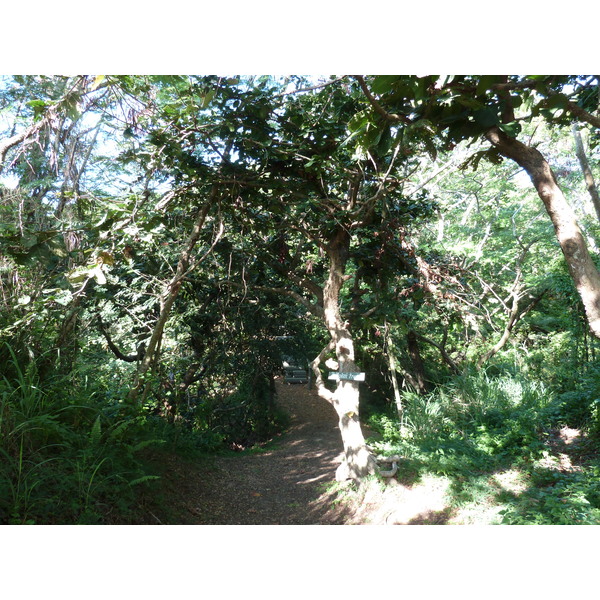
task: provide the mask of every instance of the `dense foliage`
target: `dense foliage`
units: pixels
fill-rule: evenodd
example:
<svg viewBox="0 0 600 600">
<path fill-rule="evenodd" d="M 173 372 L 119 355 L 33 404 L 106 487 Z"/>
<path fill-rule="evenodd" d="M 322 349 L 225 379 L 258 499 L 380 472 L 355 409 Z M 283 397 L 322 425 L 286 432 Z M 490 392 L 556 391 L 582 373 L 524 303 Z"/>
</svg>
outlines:
<svg viewBox="0 0 600 600">
<path fill-rule="evenodd" d="M 449 478 L 457 504 L 477 501 L 489 479 L 503 472 L 519 472 L 521 492 L 497 491 L 498 519 L 506 523 L 599 523 L 600 495 L 597 484 L 600 386 L 593 315 L 580 282 L 565 245 L 522 164 L 507 151 L 514 139 L 546 158 L 574 213 L 595 270 L 600 222 L 575 152 L 572 125 L 576 123 L 584 140 L 591 172 L 597 171 L 597 78 L 576 76 L 484 77 L 391 76 L 311 78 L 157 76 L 37 77 L 5 77 L 0 84 L 0 437 L 0 523 L 137 522 L 145 496 L 159 480 L 150 462 L 155 453 L 239 451 L 267 441 L 287 426 L 287 416 L 277 408 L 273 381 L 290 355 L 325 374 L 325 358 L 336 358 L 327 304 L 334 267 L 339 269 L 339 328 L 354 344 L 355 360 L 367 374 L 360 396 L 361 413 L 381 435 L 371 446 L 377 452 L 405 455 L 404 477 L 431 475 Z M 546 464 L 547 441 L 561 426 L 583 431 L 586 441 L 579 470 L 560 470 Z"/>
</svg>

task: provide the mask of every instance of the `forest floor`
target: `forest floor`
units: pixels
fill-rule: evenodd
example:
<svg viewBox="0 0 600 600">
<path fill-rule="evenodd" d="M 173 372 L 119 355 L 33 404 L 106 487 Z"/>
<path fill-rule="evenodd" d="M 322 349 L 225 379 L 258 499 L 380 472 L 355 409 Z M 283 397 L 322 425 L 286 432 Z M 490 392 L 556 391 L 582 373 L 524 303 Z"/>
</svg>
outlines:
<svg viewBox="0 0 600 600">
<path fill-rule="evenodd" d="M 232 524 L 236 525 L 305 524 L 365 524 L 446 523 L 450 513 L 444 504 L 444 486 L 436 482 L 423 482 L 415 486 L 404 486 L 393 478 L 388 484 L 375 480 L 356 493 L 349 485 L 335 483 L 335 471 L 342 458 L 342 443 L 335 409 L 305 385 L 287 385 L 277 380 L 277 402 L 291 417 L 290 428 L 265 447 L 252 452 L 198 459 L 183 459 L 174 455 L 167 455 L 167 464 L 162 463 L 163 499 L 145 508 L 151 516 L 148 522 L 172 524 Z"/>
<path fill-rule="evenodd" d="M 230 455 L 188 459 L 174 454 L 161 454 L 159 459 L 162 482 L 160 497 L 149 497 L 142 508 L 148 524 L 272 525 L 315 524 L 331 525 L 354 524 L 492 524 L 503 507 L 489 497 L 475 506 L 457 508 L 448 495 L 450 481 L 440 477 L 422 478 L 417 482 L 403 479 L 399 471 L 397 478 L 384 481 L 375 478 L 357 490 L 349 484 L 335 483 L 335 471 L 342 458 L 342 443 L 335 409 L 305 385 L 287 385 L 277 380 L 277 402 L 291 417 L 290 428 L 263 447 Z M 547 441 L 549 450 L 546 467 L 562 471 L 576 469 L 570 462 L 569 452 L 577 443 L 578 430 L 563 429 L 553 433 Z M 497 489 L 519 494 L 524 486 L 521 473 L 514 471 L 494 474 L 492 483 Z M 366 437 L 373 434 L 363 426 Z"/>
</svg>

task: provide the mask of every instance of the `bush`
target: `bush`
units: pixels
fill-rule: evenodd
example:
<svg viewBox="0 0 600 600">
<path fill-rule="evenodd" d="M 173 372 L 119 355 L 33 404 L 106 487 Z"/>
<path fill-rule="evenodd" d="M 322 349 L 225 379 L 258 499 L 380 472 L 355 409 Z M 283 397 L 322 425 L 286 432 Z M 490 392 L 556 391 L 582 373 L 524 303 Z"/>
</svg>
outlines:
<svg viewBox="0 0 600 600">
<path fill-rule="evenodd" d="M 275 403 L 275 390 L 272 376 L 259 372 L 240 374 L 240 383 L 234 392 L 221 396 L 217 395 L 211 399 L 206 399 L 197 407 L 195 430 L 221 440 L 225 446 L 237 449 L 245 448 L 267 440 L 287 427 L 290 419 Z"/>
<path fill-rule="evenodd" d="M 598 469 L 579 472 L 562 472 L 544 469 L 533 471 L 528 489 L 520 496 L 512 500 L 507 508 L 501 511 L 502 521 L 505 524 L 560 524 L 571 525 L 575 524 L 596 525 L 600 523 L 600 487 L 598 483 Z"/>
<path fill-rule="evenodd" d="M 593 364 L 589 364 L 578 374 L 571 374 L 568 380 L 563 380 L 553 403 L 549 408 L 548 413 L 555 424 L 576 428 L 587 428 L 594 432 L 599 430 L 600 418 L 598 411 L 600 404 L 600 369 Z"/>
<path fill-rule="evenodd" d="M 506 374 L 493 378 L 481 372 L 463 375 L 423 396 L 407 391 L 403 393 L 404 416 L 401 424 L 398 419 L 387 416 L 372 417 L 370 424 L 382 435 L 383 440 L 373 444 L 386 452 L 394 451 L 413 458 L 418 457 L 429 471 L 446 473 L 454 468 L 458 472 L 465 470 L 493 469 L 512 458 L 522 459 L 526 455 L 537 456 L 543 447 L 540 437 L 542 427 L 540 419 L 548 403 L 549 396 L 543 385 L 520 377 Z"/>
</svg>

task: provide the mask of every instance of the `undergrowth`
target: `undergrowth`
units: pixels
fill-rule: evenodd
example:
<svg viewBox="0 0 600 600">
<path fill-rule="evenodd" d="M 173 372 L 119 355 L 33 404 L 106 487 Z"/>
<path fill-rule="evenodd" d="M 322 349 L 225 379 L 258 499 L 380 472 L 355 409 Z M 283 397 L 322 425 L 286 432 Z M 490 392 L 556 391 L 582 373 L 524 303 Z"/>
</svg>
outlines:
<svg viewBox="0 0 600 600">
<path fill-rule="evenodd" d="M 588 454 L 581 460 L 576 471 L 560 470 L 548 462 L 549 450 L 547 442 L 550 430 L 564 422 L 564 397 L 555 395 L 540 382 L 532 381 L 518 374 L 502 374 L 492 377 L 483 372 L 466 373 L 424 396 L 408 391 L 403 391 L 404 412 L 401 419 L 391 413 L 373 416 L 368 424 L 380 434 L 382 439 L 371 443 L 378 453 L 404 456 L 398 477 L 410 485 L 429 475 L 450 478 L 448 501 L 456 512 L 470 510 L 476 523 L 478 518 L 491 522 L 510 524 L 600 524 L 600 485 L 598 481 L 600 466 L 596 452 L 589 450 L 595 443 L 588 435 Z M 594 432 L 595 421 L 587 421 L 588 432 Z"/>
<path fill-rule="evenodd" d="M 224 411 L 230 421 L 220 418 L 209 420 L 205 418 L 206 406 L 190 418 L 166 419 L 144 406 L 133 407 L 125 401 L 126 386 L 119 397 L 113 381 L 106 384 L 101 378 L 93 382 L 72 372 L 67 377 L 50 373 L 41 378 L 35 360 L 19 361 L 11 348 L 7 347 L 11 360 L 0 379 L 0 524 L 76 524 L 135 523 L 148 521 L 144 506 L 149 496 L 161 496 L 161 457 L 177 455 L 197 458 L 241 448 L 238 438 L 248 447 L 271 438 L 287 424 L 284 416 L 275 411 L 268 384 L 262 380 L 252 388 L 243 385 L 228 401 L 229 411 Z M 253 402 L 259 395 L 261 402 Z"/>
<path fill-rule="evenodd" d="M 148 447 L 163 444 L 165 440 L 156 436 L 156 427 L 143 415 L 127 410 L 117 403 L 106 403 L 98 392 L 86 385 L 75 383 L 72 378 L 48 377 L 42 381 L 38 374 L 36 362 L 31 360 L 23 367 L 9 348 L 12 359 L 6 374 L 0 380 L 0 524 L 83 524 L 136 522 L 139 517 L 138 494 L 145 486 L 157 480 L 158 476 L 148 471 L 143 455 Z"/>
<path fill-rule="evenodd" d="M 2 376 L 0 385 L 0 522 L 10 524 L 126 522 L 135 516 L 136 487 L 153 480 L 156 476 L 146 473 L 138 454 L 145 448 L 160 441 L 149 437 L 141 417 L 121 414 L 112 407 L 103 406 L 88 390 L 76 388 L 65 380 L 56 379 L 42 382 L 38 375 L 35 362 L 30 362 L 23 369 L 12 352 L 11 377 Z"/>
</svg>

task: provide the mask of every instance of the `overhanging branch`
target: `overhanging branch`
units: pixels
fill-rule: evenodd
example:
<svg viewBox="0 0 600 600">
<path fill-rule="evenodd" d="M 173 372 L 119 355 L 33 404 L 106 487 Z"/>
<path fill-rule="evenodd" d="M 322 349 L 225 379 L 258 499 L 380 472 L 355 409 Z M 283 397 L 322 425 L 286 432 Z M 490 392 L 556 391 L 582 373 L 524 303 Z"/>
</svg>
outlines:
<svg viewBox="0 0 600 600">
<path fill-rule="evenodd" d="M 363 77 L 359 75 L 355 75 L 354 77 L 358 82 L 363 92 L 377 114 L 379 114 L 385 121 L 392 123 L 397 123 L 402 122 L 407 123 L 411 123 L 411 121 L 408 117 L 387 112 L 370 91 Z"/>
<path fill-rule="evenodd" d="M 322 307 L 312 303 L 296 291 L 285 288 L 278 287 L 258 286 L 251 286 L 237 282 L 224 280 L 220 282 L 222 284 L 250 290 L 289 296 L 309 310 L 314 315 L 322 319 L 324 313 Z"/>
</svg>

